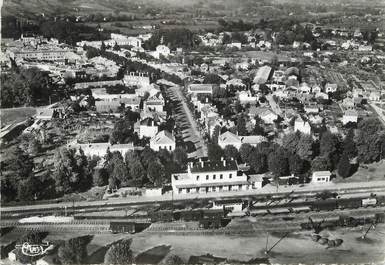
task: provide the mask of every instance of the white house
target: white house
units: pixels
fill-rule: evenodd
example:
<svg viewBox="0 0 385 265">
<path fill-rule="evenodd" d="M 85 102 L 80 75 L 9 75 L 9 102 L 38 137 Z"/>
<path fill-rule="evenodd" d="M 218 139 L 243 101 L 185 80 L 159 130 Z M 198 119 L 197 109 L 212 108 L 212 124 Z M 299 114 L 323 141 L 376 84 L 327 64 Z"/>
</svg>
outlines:
<svg viewBox="0 0 385 265">
<path fill-rule="evenodd" d="M 380 94 L 381 96 L 380 92 L 376 91 L 371 91 L 369 95 L 369 100 L 372 101 L 379 101 L 380 99 Z"/>
<path fill-rule="evenodd" d="M 239 150 L 242 144 L 249 144 L 253 146 L 255 146 L 258 144 L 268 140 L 264 137 L 259 135 L 243 136 L 239 136 L 227 131 L 219 136 L 218 139 L 218 145 L 223 149 L 228 145 L 232 145 L 238 149 Z"/>
<path fill-rule="evenodd" d="M 213 89 L 214 85 L 212 84 L 190 84 L 187 89 L 188 91 L 188 93 L 201 94 L 211 94 L 213 93 Z"/>
<path fill-rule="evenodd" d="M 256 103 L 258 98 L 254 96 L 252 96 L 250 91 L 240 91 L 238 95 L 240 103 L 243 104 L 252 103 Z"/>
<path fill-rule="evenodd" d="M 253 83 L 258 84 L 262 84 L 266 83 L 270 76 L 272 69 L 270 66 L 263 66 L 258 69 L 253 81 Z"/>
<path fill-rule="evenodd" d="M 337 88 L 337 84 L 333 83 L 326 83 L 325 88 L 325 93 L 332 93 L 336 92 L 338 87 Z"/>
<path fill-rule="evenodd" d="M 254 118 L 256 116 L 260 117 L 266 124 L 273 124 L 275 120 L 279 119 L 278 118 L 278 116 L 275 112 L 268 108 L 256 108 L 255 111 L 249 112 L 249 117 L 250 115 L 254 115 L 254 116 L 250 118 Z"/>
<path fill-rule="evenodd" d="M 262 174 L 253 174 L 255 175 L 250 175 L 249 178 L 249 182 L 251 183 L 251 187 L 254 189 L 259 189 L 263 187 L 264 175 Z"/>
<path fill-rule="evenodd" d="M 342 123 L 345 125 L 350 122 L 353 123 L 357 123 L 358 119 L 358 113 L 357 111 L 353 109 L 348 109 L 350 110 L 346 110 L 342 118 Z"/>
<path fill-rule="evenodd" d="M 313 171 L 311 182 L 312 183 L 316 184 L 317 183 L 329 183 L 330 181 L 331 176 L 331 172 L 329 171 L 315 171 L 314 173 Z"/>
<path fill-rule="evenodd" d="M 51 120 L 53 117 L 54 113 L 54 109 L 50 108 L 43 108 L 45 109 L 41 109 L 36 115 L 36 119 L 45 120 Z"/>
<path fill-rule="evenodd" d="M 150 148 L 154 150 L 155 151 L 159 151 L 162 149 L 168 150 L 170 152 L 175 150 L 175 144 L 176 146 L 175 139 L 175 138 L 172 133 L 169 132 L 165 130 L 158 132 L 155 136 L 150 139 Z"/>
<path fill-rule="evenodd" d="M 165 57 L 167 57 L 171 54 L 170 50 L 167 46 L 163 45 L 158 45 L 156 48 L 156 52 L 155 50 L 152 54 L 155 58 L 159 59 L 161 55 Z"/>
<path fill-rule="evenodd" d="M 189 162 L 187 172 L 172 174 L 171 179 L 172 187 L 174 194 L 203 193 L 214 192 L 246 190 L 250 189 L 250 184 L 247 180 L 247 176 L 244 174 L 238 174 L 238 168 L 235 160 L 226 160 L 222 159 L 221 161 L 207 161 Z"/>
<path fill-rule="evenodd" d="M 144 110 L 149 110 L 158 112 L 162 112 L 165 104 L 164 98 L 160 92 L 157 93 L 157 94 L 150 97 L 144 102 Z"/>
<path fill-rule="evenodd" d="M 303 82 L 302 82 L 299 87 L 299 91 L 303 93 L 309 93 L 311 92 L 311 88 L 307 83 Z"/>
<path fill-rule="evenodd" d="M 229 131 L 227 131 L 219 136 L 218 139 L 218 145 L 223 149 L 228 145 L 232 145 L 238 149 L 239 151 L 239 149 L 242 144 L 242 143 L 239 137 Z"/>
<path fill-rule="evenodd" d="M 146 118 L 141 121 L 139 121 L 139 138 L 147 137 L 151 138 L 155 136 L 157 134 L 158 130 L 158 126 L 154 119 L 150 118 Z"/>
<path fill-rule="evenodd" d="M 294 127 L 294 131 L 299 131 L 305 134 L 311 134 L 311 128 L 310 124 L 306 121 L 305 121 L 300 117 L 302 116 L 298 116 L 298 117 L 295 121 Z"/>
<path fill-rule="evenodd" d="M 128 74 L 124 75 L 123 80 L 124 84 L 127 86 L 137 86 L 138 88 L 151 86 L 150 85 L 150 79 L 147 73 L 141 73 L 131 72 Z"/>
<path fill-rule="evenodd" d="M 103 157 L 107 154 L 107 149 L 111 152 L 115 152 L 116 151 L 121 153 L 124 158 L 126 152 L 135 150 L 135 146 L 131 143 L 127 144 L 118 144 L 112 145 L 109 143 L 97 143 L 83 144 L 79 144 L 75 142 L 74 142 L 67 145 L 68 148 L 72 148 L 77 150 L 82 149 L 85 155 L 90 157 L 94 156 Z"/>
</svg>

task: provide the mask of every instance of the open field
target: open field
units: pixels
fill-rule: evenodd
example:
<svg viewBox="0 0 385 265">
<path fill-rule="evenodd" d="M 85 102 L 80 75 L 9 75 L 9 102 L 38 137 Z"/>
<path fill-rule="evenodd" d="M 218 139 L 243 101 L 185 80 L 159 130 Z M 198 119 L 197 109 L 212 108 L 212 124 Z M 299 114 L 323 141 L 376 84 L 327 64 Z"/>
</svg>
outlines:
<svg viewBox="0 0 385 265">
<path fill-rule="evenodd" d="M 168 236 L 157 235 L 139 234 L 133 238 L 132 248 L 135 253 L 157 246 L 162 245 L 171 246 L 170 254 L 175 254 L 180 256 L 187 262 L 190 255 L 203 255 L 209 252 L 214 256 L 243 261 L 248 261 L 255 258 L 268 258 L 271 263 L 303 263 L 307 264 L 322 263 L 357 263 L 380 262 L 385 260 L 385 242 L 384 238 L 385 230 L 385 225 L 378 225 L 376 230 L 369 233 L 366 240 L 359 240 L 366 229 L 361 227 L 353 228 L 344 228 L 333 230 L 326 230 L 320 233 L 322 236 L 331 239 L 341 239 L 344 241 L 342 245 L 336 248 L 325 249 L 326 247 L 314 242 L 310 238 L 311 232 L 293 232 L 272 250 L 268 257 L 264 253 L 266 242 L 266 233 L 256 237 L 210 236 L 189 236 L 187 241 L 185 236 L 167 235 Z M 270 234 L 268 241 L 268 248 L 278 241 L 281 235 L 274 234 Z"/>
<path fill-rule="evenodd" d="M 355 173 L 350 177 L 345 179 L 340 178 L 336 178 L 334 182 L 338 183 L 357 182 L 367 181 L 380 180 L 384 180 L 385 178 L 385 162 L 383 159 L 382 161 L 375 163 L 370 164 L 368 165 L 364 165 L 359 167 L 357 172 Z"/>
<path fill-rule="evenodd" d="M 1 109 L 0 112 L 1 127 L 14 123 L 17 123 L 22 121 L 36 114 L 36 108 L 30 107 L 22 107 L 18 108 Z"/>
</svg>

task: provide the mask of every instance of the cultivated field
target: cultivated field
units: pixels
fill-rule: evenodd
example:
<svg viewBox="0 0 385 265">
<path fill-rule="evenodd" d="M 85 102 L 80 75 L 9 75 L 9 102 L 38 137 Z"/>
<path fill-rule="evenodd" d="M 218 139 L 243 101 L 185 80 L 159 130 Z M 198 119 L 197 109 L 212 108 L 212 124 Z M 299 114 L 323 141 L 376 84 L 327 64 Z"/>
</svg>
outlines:
<svg viewBox="0 0 385 265">
<path fill-rule="evenodd" d="M 22 107 L 18 108 L 0 109 L 0 115 L 1 127 L 14 123 L 17 123 L 22 121 L 36 114 L 36 108 L 30 107 Z"/>
</svg>

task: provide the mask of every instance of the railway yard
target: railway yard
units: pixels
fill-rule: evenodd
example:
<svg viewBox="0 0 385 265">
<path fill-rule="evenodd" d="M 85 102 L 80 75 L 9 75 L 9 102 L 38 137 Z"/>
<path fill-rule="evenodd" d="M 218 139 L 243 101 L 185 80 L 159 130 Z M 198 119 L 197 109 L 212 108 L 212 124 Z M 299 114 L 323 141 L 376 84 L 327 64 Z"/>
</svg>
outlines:
<svg viewBox="0 0 385 265">
<path fill-rule="evenodd" d="M 187 259 L 187 247 L 178 246 L 182 238 L 195 238 L 190 254 L 205 254 L 203 246 L 214 239 L 223 238 L 224 244 L 241 244 L 254 242 L 256 246 L 253 251 L 249 246 L 242 250 L 243 256 L 238 253 L 225 253 L 215 248 L 210 248 L 210 255 L 245 261 L 255 258 L 266 258 L 271 262 L 288 262 L 300 253 L 289 255 L 285 245 L 292 241 L 318 256 L 325 250 L 336 256 L 340 253 L 341 262 L 348 262 L 353 248 L 364 248 L 378 260 L 385 258 L 382 254 L 385 217 L 385 188 L 378 188 L 346 190 L 342 192 L 330 191 L 300 193 L 292 192 L 270 196 L 246 196 L 240 197 L 193 200 L 180 200 L 150 203 L 102 204 L 87 207 L 73 204 L 72 207 L 43 207 L 40 211 L 37 205 L 23 210 L 19 207 L 2 209 L 2 218 L 1 222 L 2 232 L 1 242 L 4 249 L 13 244 L 21 234 L 27 231 L 47 231 L 49 240 L 61 239 L 61 235 L 71 236 L 90 235 L 97 237 L 108 237 L 113 236 L 117 238 L 128 237 L 133 239 L 133 249 L 146 249 L 157 246 L 163 242 L 167 246 L 172 246 L 171 251 Z M 310 262 L 312 258 L 303 256 L 303 262 Z M 322 255 L 326 263 L 330 257 Z M 267 244 L 273 249 L 268 251 Z M 309 247 L 306 242 L 312 242 Z M 363 261 L 366 254 L 361 257 Z"/>
</svg>

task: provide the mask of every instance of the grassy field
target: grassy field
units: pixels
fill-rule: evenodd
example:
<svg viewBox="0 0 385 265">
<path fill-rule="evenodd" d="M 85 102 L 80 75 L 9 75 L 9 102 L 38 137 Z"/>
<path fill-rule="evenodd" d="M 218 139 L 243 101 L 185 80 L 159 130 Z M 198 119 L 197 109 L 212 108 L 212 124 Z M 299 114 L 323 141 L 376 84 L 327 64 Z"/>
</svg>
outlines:
<svg viewBox="0 0 385 265">
<path fill-rule="evenodd" d="M 345 179 L 339 178 L 335 179 L 335 182 L 355 182 L 370 181 L 381 180 L 385 180 L 385 162 L 384 160 L 379 162 L 367 165 L 360 166 L 356 172 L 350 177 Z"/>
<path fill-rule="evenodd" d="M 0 112 L 1 127 L 5 126 L 9 124 L 20 122 L 36 114 L 36 108 L 30 107 L 20 107 L 22 108 L 17 108 L 1 109 Z"/>
</svg>

